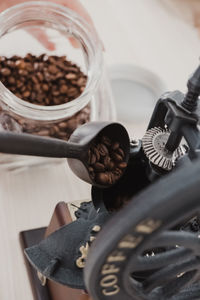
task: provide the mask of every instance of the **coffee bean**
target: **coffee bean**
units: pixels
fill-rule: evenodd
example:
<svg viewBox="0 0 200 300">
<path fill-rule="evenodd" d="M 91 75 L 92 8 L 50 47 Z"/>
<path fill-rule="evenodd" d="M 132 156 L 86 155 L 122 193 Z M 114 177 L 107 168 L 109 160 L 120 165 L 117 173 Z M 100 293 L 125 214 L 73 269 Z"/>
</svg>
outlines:
<svg viewBox="0 0 200 300">
<path fill-rule="evenodd" d="M 8 80 L 8 82 L 10 85 L 15 84 L 15 78 L 13 77 L 9 77 Z"/>
<path fill-rule="evenodd" d="M 112 172 L 108 172 L 106 173 L 108 177 L 108 183 L 109 185 L 113 184 L 115 180 L 114 175 Z"/>
<path fill-rule="evenodd" d="M 24 76 L 24 77 L 28 75 L 28 72 L 26 70 L 22 69 L 21 68 L 18 72 L 18 74 Z"/>
<path fill-rule="evenodd" d="M 101 156 L 106 156 L 108 154 L 108 150 L 106 146 L 103 144 L 99 144 L 98 143 L 97 148 Z"/>
<path fill-rule="evenodd" d="M 124 151 L 120 148 L 118 148 L 117 151 L 117 153 L 121 155 L 123 158 L 124 156 Z"/>
<path fill-rule="evenodd" d="M 110 184 L 112 184 L 116 182 L 119 178 L 120 177 L 116 176 L 117 175 L 112 172 L 110 172 L 110 176 L 111 180 L 112 183 Z"/>
<path fill-rule="evenodd" d="M 77 85 L 81 87 L 84 86 L 85 86 L 86 82 L 86 79 L 82 77 L 78 79 L 77 84 Z"/>
<path fill-rule="evenodd" d="M 8 77 L 11 73 L 10 69 L 6 68 L 2 68 L 4 69 L 1 69 L 1 73 L 2 75 L 7 77 L 7 75 Z"/>
<path fill-rule="evenodd" d="M 50 104 L 50 99 L 46 98 L 45 97 L 45 102 L 47 106 Z"/>
<path fill-rule="evenodd" d="M 23 82 L 19 80 L 17 80 L 16 83 L 16 87 L 18 88 L 18 92 L 20 92 L 20 88 L 23 86 Z"/>
<path fill-rule="evenodd" d="M 52 92 L 53 96 L 57 97 L 58 95 L 59 97 L 60 91 L 56 90 Z M 56 99 L 55 98 L 54 103 L 59 104 L 60 104 L 61 100 L 60 102 L 60 97 Z M 57 103 L 57 101 L 58 101 L 58 102 Z"/>
<path fill-rule="evenodd" d="M 43 82 L 44 78 L 43 74 L 40 72 L 39 71 L 36 75 L 40 82 Z"/>
<path fill-rule="evenodd" d="M 54 131 L 54 133 L 55 134 L 51 135 L 57 138 L 59 138 L 59 134 L 60 130 L 58 126 L 56 125 L 54 125 L 52 131 Z"/>
<path fill-rule="evenodd" d="M 90 165 L 94 165 L 96 162 L 96 158 L 95 154 L 91 152 L 90 156 L 88 160 L 88 161 Z"/>
<path fill-rule="evenodd" d="M 111 159 L 110 162 L 107 167 L 108 170 L 113 170 L 115 168 L 115 164 Z"/>
<path fill-rule="evenodd" d="M 48 67 L 48 71 L 52 74 L 56 74 L 58 71 L 57 67 L 53 65 L 51 65 Z"/>
<path fill-rule="evenodd" d="M 94 169 L 98 171 L 100 171 L 100 172 L 105 170 L 105 168 L 104 164 L 102 164 L 98 162 L 94 164 Z"/>
<path fill-rule="evenodd" d="M 96 182 L 104 185 L 108 185 L 110 181 L 108 174 L 104 172 L 105 173 L 97 173 L 95 178 Z"/>
<path fill-rule="evenodd" d="M 48 90 L 49 92 L 49 85 L 44 83 L 43 85 L 42 83 L 42 87 L 43 91 L 47 92 Z"/>
<path fill-rule="evenodd" d="M 97 161 L 99 161 L 101 156 L 100 155 L 100 154 L 97 148 L 96 147 L 92 147 L 94 148 L 92 149 L 96 157 Z"/>
<path fill-rule="evenodd" d="M 66 132 L 60 131 L 59 130 L 58 137 L 62 138 L 66 137 Z"/>
<path fill-rule="evenodd" d="M 38 80 L 36 76 L 32 76 L 31 81 L 32 79 L 33 83 L 38 84 Z"/>
<path fill-rule="evenodd" d="M 18 69 L 25 69 L 26 65 L 25 61 L 22 59 L 18 60 L 17 59 L 16 63 L 15 63 Z"/>
<path fill-rule="evenodd" d="M 112 156 L 113 159 L 117 162 L 122 162 L 123 161 L 123 157 L 115 152 L 113 152 L 111 156 Z"/>
<path fill-rule="evenodd" d="M 94 172 L 94 169 L 91 167 L 88 168 L 88 169 L 90 173 Z"/>
<path fill-rule="evenodd" d="M 28 98 L 30 95 L 30 91 L 25 91 L 23 94 L 23 99 L 26 98 Z"/>
<path fill-rule="evenodd" d="M 41 129 L 38 133 L 37 131 L 37 135 L 44 136 L 48 136 L 49 135 L 49 131 L 45 129 L 42 130 Z"/>
<path fill-rule="evenodd" d="M 122 170 L 118 168 L 114 168 L 116 169 L 112 172 L 117 176 L 121 176 L 122 172 Z"/>
<path fill-rule="evenodd" d="M 21 94 L 19 93 L 15 93 L 15 96 L 19 98 L 21 98 Z"/>
<path fill-rule="evenodd" d="M 63 73 L 62 72 L 58 72 L 55 76 L 55 80 L 57 80 L 63 77 Z"/>
<path fill-rule="evenodd" d="M 119 148 L 119 144 L 120 143 L 116 142 L 112 145 L 112 148 L 113 150 L 117 150 Z"/>
<path fill-rule="evenodd" d="M 68 79 L 72 80 L 77 78 L 76 74 L 72 73 L 70 73 L 66 75 L 65 78 Z"/>
<path fill-rule="evenodd" d="M 68 89 L 67 85 L 62 85 L 60 88 L 60 92 L 63 94 L 67 93 Z"/>
<path fill-rule="evenodd" d="M 67 124 L 66 122 L 62 122 L 58 124 L 58 127 L 61 129 L 66 129 L 68 125 Z"/>
<path fill-rule="evenodd" d="M 127 163 L 125 162 L 121 162 L 118 164 L 118 168 L 123 169 L 125 169 L 127 167 Z"/>
<path fill-rule="evenodd" d="M 68 96 L 71 97 L 77 97 L 78 93 L 77 94 L 77 89 L 74 87 L 70 88 L 69 88 L 68 92 Z"/>
<path fill-rule="evenodd" d="M 60 98 L 58 97 L 54 99 L 54 105 L 60 105 L 61 103 Z M 57 93 L 55 91 L 51 93 L 56 97 L 55 93 L 56 95 Z"/>
<path fill-rule="evenodd" d="M 34 71 L 34 66 L 32 62 L 30 63 L 26 63 L 25 69 L 29 72 L 29 73 Z"/>
<path fill-rule="evenodd" d="M 79 121 L 79 117 L 78 120 L 76 118 L 72 118 L 68 120 L 67 121 L 67 125 L 69 129 L 70 127 L 71 131 L 73 131 L 77 128 Z"/>
<path fill-rule="evenodd" d="M 16 61 L 20 59 L 20 57 L 16 55 L 15 55 L 11 58 L 15 61 Z M 6 60 L 6 57 L 3 57 L 4 60 Z"/>
<path fill-rule="evenodd" d="M 103 164 L 104 164 L 106 169 L 110 169 L 110 166 L 111 160 L 110 156 L 105 156 L 103 160 Z"/>
</svg>

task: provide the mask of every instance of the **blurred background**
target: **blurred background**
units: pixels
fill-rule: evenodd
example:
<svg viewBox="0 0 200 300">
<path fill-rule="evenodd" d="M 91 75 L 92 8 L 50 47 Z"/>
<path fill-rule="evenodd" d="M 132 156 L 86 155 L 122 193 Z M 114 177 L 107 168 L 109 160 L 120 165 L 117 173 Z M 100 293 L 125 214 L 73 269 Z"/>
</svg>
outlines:
<svg viewBox="0 0 200 300">
<path fill-rule="evenodd" d="M 131 135 L 137 137 L 141 136 L 144 132 L 155 102 L 160 95 L 164 92 L 178 89 L 185 92 L 187 79 L 199 63 L 200 43 L 200 4 L 198 0 L 127 0 L 122 4 L 122 1 L 116 0 L 101 1 L 101 5 L 97 5 L 97 1 L 84 0 L 84 4 L 88 9 L 93 18 L 98 31 L 102 39 L 106 49 L 105 54 L 107 64 L 109 68 L 111 80 L 113 80 L 113 90 L 116 102 L 118 115 L 118 119 L 126 124 Z M 122 81 L 126 78 L 126 83 Z M 124 105 L 126 102 L 128 109 Z M 137 83 L 137 87 L 133 84 Z"/>
</svg>

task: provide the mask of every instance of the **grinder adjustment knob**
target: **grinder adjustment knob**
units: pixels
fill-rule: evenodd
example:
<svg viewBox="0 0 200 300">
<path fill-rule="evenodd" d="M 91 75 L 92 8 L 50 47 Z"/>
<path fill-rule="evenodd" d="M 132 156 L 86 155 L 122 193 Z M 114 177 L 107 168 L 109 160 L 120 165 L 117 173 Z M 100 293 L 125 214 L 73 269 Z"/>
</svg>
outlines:
<svg viewBox="0 0 200 300">
<path fill-rule="evenodd" d="M 180 146 L 173 152 L 168 151 L 165 147 L 166 144 L 168 140 L 170 133 L 171 132 L 167 129 L 163 129 L 159 127 L 156 127 L 149 129 L 145 134 L 142 140 L 142 146 L 145 154 L 150 161 L 150 162 L 159 167 L 167 171 L 170 171 L 175 165 L 176 160 L 182 156 L 186 153 L 186 146 L 182 145 Z"/>
</svg>

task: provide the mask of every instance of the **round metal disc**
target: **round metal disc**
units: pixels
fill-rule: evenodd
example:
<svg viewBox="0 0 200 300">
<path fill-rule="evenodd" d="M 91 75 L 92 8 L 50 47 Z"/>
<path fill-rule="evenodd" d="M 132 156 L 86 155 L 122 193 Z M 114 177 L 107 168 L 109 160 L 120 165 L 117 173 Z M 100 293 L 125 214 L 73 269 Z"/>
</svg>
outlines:
<svg viewBox="0 0 200 300">
<path fill-rule="evenodd" d="M 199 195 L 200 193 L 200 160 L 196 161 L 190 165 L 190 169 L 186 166 L 164 176 L 161 180 L 157 181 L 137 196 L 132 199 L 129 204 L 108 221 L 91 247 L 84 272 L 86 287 L 93 300 L 101 300 L 184 300 L 199 299 L 200 291 L 199 275 L 200 271 L 200 232 L 190 232 L 178 229 L 181 224 L 185 224 L 186 221 L 199 213 L 200 209 Z"/>
<path fill-rule="evenodd" d="M 168 140 L 170 133 L 168 130 L 157 127 L 156 127 L 147 131 L 142 140 L 142 144 L 144 152 L 148 159 L 155 165 L 165 170 L 170 171 L 173 167 L 175 164 L 176 160 L 180 157 L 185 154 L 185 149 L 183 146 L 179 146 L 173 153 L 166 150 L 165 146 Z"/>
</svg>

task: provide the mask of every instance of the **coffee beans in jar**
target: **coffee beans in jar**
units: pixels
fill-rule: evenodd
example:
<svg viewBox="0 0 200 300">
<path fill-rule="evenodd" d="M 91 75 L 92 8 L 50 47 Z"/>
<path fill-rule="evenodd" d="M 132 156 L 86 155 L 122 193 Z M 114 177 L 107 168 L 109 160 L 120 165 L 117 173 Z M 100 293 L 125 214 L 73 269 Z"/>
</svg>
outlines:
<svg viewBox="0 0 200 300">
<path fill-rule="evenodd" d="M 87 77 L 78 66 L 67 59 L 66 56 L 49 56 L 45 54 L 38 56 L 33 55 L 29 53 L 25 57 L 13 56 L 8 58 L 4 56 L 0 56 L 0 80 L 4 85 L 8 89 L 19 98 L 29 103 L 41 106 L 50 106 L 61 105 L 72 101 L 80 96 L 84 90 L 87 82 Z M 21 127 L 21 131 L 38 135 L 58 138 L 68 140 L 73 131 L 79 126 L 89 121 L 90 119 L 90 106 L 88 105 L 71 117 L 53 124 L 51 122 L 41 123 L 27 120 L 18 116 L 12 116 L 6 113 L 3 109 L 0 114 L 0 122 L 1 124 L 6 122 L 15 124 L 11 127 L 15 128 Z M 6 126 L 10 128 L 11 126 Z"/>
<path fill-rule="evenodd" d="M 0 105 L 2 109 L 0 119 L 4 119 L 3 126 L 0 120 L 0 130 L 14 130 L 68 140 L 71 134 L 77 126 L 89 121 L 115 121 L 116 113 L 106 69 L 101 41 L 97 37 L 92 27 L 75 12 L 63 6 L 47 1 L 24 1 L 20 6 L 16 5 L 0 14 Z M 59 159 L 0 154 L 0 169 L 20 169 L 28 166 L 52 164 L 61 162 L 66 163 L 65 159 Z M 46 50 L 45 45 L 28 33 L 36 31 L 43 33 L 52 46 Z M 71 38 L 76 41 L 78 47 L 74 47 L 70 42 Z M 9 116 L 11 123 L 7 124 Z"/>
<path fill-rule="evenodd" d="M 125 155 L 123 150 L 121 146 L 118 141 L 112 141 L 108 136 L 103 136 L 93 142 L 88 152 L 88 162 L 90 175 L 93 180 L 100 184 L 106 185 L 110 185 L 114 184 L 118 180 L 119 180 L 123 173 L 125 168 L 128 166 L 125 160 Z"/>
</svg>

